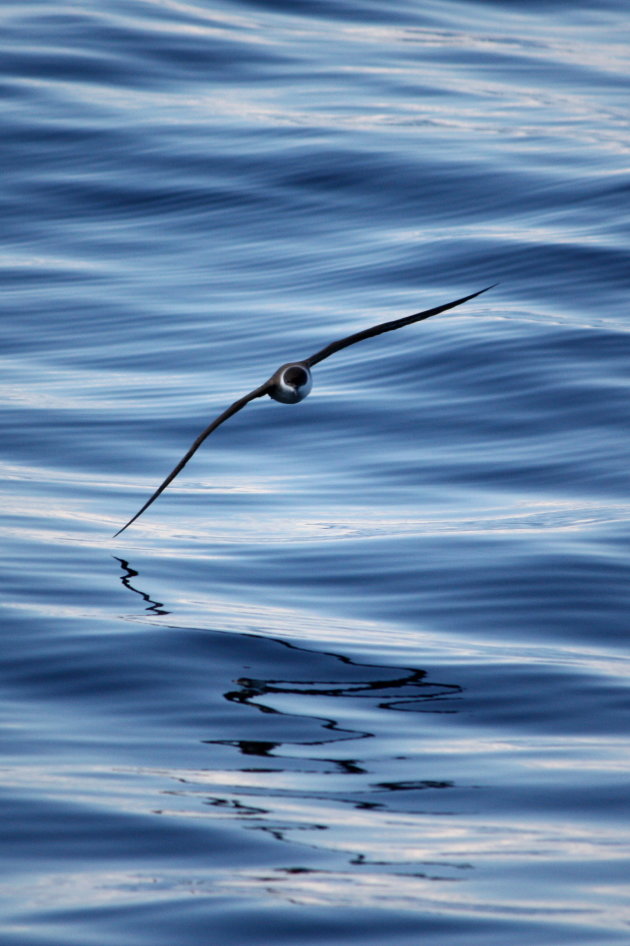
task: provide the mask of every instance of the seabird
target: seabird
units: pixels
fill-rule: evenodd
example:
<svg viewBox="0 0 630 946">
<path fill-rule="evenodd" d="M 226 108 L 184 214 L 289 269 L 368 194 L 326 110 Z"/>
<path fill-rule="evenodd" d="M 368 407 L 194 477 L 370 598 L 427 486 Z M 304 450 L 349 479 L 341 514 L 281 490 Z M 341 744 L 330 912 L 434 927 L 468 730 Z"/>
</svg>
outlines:
<svg viewBox="0 0 630 946">
<path fill-rule="evenodd" d="M 287 363 L 279 367 L 267 381 L 236 401 L 215 419 L 199 435 L 184 456 L 141 508 L 114 536 L 118 536 L 142 514 L 160 495 L 184 467 L 207 437 L 222 424 L 246 406 L 249 402 L 266 395 L 277 401 L 287 404 L 294 404 L 303 400 L 310 392 L 312 385 L 311 368 L 337 352 L 361 341 L 431 317 L 442 312 L 460 305 L 494 287 L 490 286 L 476 292 L 451 302 L 401 318 L 379 324 L 331 343 L 304 360 Z"/>
</svg>

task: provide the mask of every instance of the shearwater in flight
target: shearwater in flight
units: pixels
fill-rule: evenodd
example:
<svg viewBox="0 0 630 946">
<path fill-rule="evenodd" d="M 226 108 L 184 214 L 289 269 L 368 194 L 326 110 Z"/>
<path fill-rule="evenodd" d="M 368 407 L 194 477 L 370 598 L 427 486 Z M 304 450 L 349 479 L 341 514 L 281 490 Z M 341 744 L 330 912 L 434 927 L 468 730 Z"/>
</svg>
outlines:
<svg viewBox="0 0 630 946">
<path fill-rule="evenodd" d="M 494 287 L 490 286 L 451 302 L 414 314 L 380 324 L 352 334 L 342 339 L 332 342 L 306 359 L 281 365 L 265 383 L 238 399 L 201 432 L 184 456 L 140 509 L 114 536 L 118 536 L 142 514 L 160 495 L 184 467 L 207 437 L 223 423 L 242 409 L 251 401 L 266 395 L 279 402 L 289 404 L 298 403 L 308 395 L 312 386 L 311 368 L 338 351 L 363 340 L 423 320 L 460 305 Z"/>
</svg>

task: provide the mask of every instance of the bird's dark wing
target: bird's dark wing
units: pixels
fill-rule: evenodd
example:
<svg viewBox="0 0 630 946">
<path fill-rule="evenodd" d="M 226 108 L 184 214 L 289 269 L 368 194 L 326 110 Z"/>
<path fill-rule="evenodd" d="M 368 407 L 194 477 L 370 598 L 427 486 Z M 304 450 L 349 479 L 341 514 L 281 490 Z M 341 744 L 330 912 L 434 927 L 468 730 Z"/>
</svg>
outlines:
<svg viewBox="0 0 630 946">
<path fill-rule="evenodd" d="M 118 536 L 142 514 L 160 495 L 184 467 L 207 437 L 223 423 L 243 408 L 251 401 L 266 394 L 270 387 L 270 382 L 267 382 L 236 401 L 212 422 L 196 439 L 184 456 L 142 507 L 113 537 Z"/>
<path fill-rule="evenodd" d="M 331 355 L 347 347 L 365 339 L 426 319 L 466 302 L 494 287 L 490 286 L 452 302 L 401 318 L 386 322 L 358 332 L 329 344 L 315 354 L 304 360 L 305 365 L 312 366 L 327 358 Z"/>
</svg>

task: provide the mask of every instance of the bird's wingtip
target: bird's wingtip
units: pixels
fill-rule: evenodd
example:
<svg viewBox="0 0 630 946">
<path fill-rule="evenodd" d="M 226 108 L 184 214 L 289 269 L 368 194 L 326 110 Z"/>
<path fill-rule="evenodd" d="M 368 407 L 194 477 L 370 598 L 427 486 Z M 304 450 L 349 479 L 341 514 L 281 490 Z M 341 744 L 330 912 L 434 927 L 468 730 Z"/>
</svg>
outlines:
<svg viewBox="0 0 630 946">
<path fill-rule="evenodd" d="M 473 294 L 473 296 L 476 296 L 484 293 L 496 287 L 496 286 L 500 284 L 498 282 L 494 283 L 484 287 Z"/>
<path fill-rule="evenodd" d="M 140 514 L 139 513 L 127 522 L 117 531 L 113 534 L 112 538 L 116 538 L 130 526 Z"/>
</svg>

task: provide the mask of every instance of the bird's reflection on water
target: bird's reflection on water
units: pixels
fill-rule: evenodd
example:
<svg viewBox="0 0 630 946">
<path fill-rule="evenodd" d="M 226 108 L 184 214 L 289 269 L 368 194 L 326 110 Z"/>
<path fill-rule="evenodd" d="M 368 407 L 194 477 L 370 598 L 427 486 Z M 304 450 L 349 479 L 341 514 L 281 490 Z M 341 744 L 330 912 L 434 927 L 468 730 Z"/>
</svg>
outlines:
<svg viewBox="0 0 630 946">
<path fill-rule="evenodd" d="M 165 610 L 162 603 L 151 598 L 150 595 L 135 587 L 131 582 L 137 577 L 139 573 L 131 567 L 129 563 L 125 560 L 114 556 L 115 560 L 118 561 L 123 571 L 121 578 L 121 582 L 127 589 L 140 596 L 147 604 L 146 611 L 158 615 L 166 615 L 170 612 Z"/>
<path fill-rule="evenodd" d="M 264 713 L 282 712 L 272 707 L 275 695 L 308 698 L 367 700 L 379 709 L 412 712 L 456 712 L 452 701 L 462 690 L 457 684 L 430 683 L 424 670 L 391 668 L 359 663 L 349 657 L 326 652 L 327 659 L 341 664 L 345 669 L 345 679 L 317 680 L 287 680 L 242 678 L 236 681 L 239 687 L 224 694 L 226 700 L 249 705 Z M 371 731 L 355 730 L 341 730 L 336 718 L 321 719 L 322 727 L 332 734 L 308 745 L 323 745 L 341 740 L 370 738 L 374 735 Z M 245 755 L 270 755 L 270 743 L 262 743 L 260 752 L 256 751 L 257 742 L 246 740 L 233 740 L 228 743 L 234 745 Z M 277 644 L 307 655 L 313 654 L 308 650 L 284 640 L 276 640 Z M 335 760 L 347 771 L 365 771 L 349 760 Z"/>
<path fill-rule="evenodd" d="M 454 814 L 444 802 L 458 786 L 440 770 L 440 754 L 435 752 L 436 714 L 456 714 L 463 689 L 457 684 L 433 680 L 425 669 L 367 663 L 344 654 L 319 651 L 282 639 L 234 633 L 217 637 L 217 659 L 208 661 L 208 701 L 224 708 L 206 716 L 219 730 L 201 742 L 208 746 L 210 764 L 202 770 L 172 772 L 180 787 L 165 793 L 189 806 L 202 804 L 210 817 L 231 818 L 290 846 L 317 853 L 316 874 L 322 875 L 321 854 L 332 859 L 326 871 L 352 871 L 370 865 L 412 877 L 427 877 L 426 863 L 431 860 L 431 879 L 452 879 L 462 866 L 450 858 L 440 859 L 439 871 L 423 840 L 423 819 Z M 139 573 L 120 558 L 123 586 L 141 597 L 152 615 L 168 614 L 163 605 L 141 589 Z M 295 866 L 279 868 L 289 876 Z"/>
</svg>

